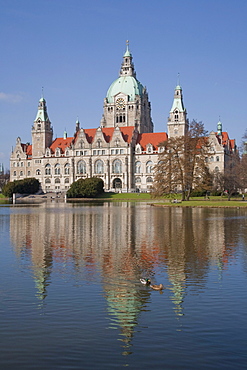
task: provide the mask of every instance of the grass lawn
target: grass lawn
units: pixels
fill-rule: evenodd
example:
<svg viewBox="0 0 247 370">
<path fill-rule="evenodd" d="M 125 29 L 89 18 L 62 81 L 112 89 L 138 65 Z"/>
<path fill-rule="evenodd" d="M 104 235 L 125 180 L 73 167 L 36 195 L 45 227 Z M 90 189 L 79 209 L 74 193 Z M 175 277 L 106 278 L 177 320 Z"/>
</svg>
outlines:
<svg viewBox="0 0 247 370">
<path fill-rule="evenodd" d="M 143 200 L 148 201 L 146 200 L 151 200 L 151 197 L 149 193 L 121 193 L 105 192 L 96 199 L 116 200 L 118 201 L 121 200 L 125 201 L 134 200 L 139 201 Z"/>
<path fill-rule="evenodd" d="M 170 198 L 165 197 L 157 198 L 152 198 L 149 193 L 104 193 L 97 199 L 102 199 L 116 201 L 151 201 L 154 205 L 156 204 L 160 206 L 185 207 L 247 207 L 247 201 L 242 201 L 242 197 L 236 197 L 235 199 L 233 196 L 229 202 L 226 197 L 214 196 L 210 196 L 210 200 L 207 200 L 203 197 L 193 197 L 188 201 L 184 201 L 180 203 L 172 203 Z M 178 200 L 181 200 L 181 196 L 178 195 Z"/>
</svg>

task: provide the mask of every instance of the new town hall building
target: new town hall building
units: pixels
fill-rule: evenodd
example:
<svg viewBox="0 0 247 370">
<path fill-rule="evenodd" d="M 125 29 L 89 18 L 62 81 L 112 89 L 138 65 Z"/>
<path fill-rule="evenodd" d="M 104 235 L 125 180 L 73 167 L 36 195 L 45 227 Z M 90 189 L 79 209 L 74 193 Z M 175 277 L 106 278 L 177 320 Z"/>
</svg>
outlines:
<svg viewBox="0 0 247 370">
<path fill-rule="evenodd" d="M 154 178 L 153 168 L 158 161 L 158 152 L 164 149 L 158 145 L 171 137 L 184 135 L 188 129 L 189 124 L 183 101 L 182 88 L 178 85 L 175 89 L 174 97 L 167 124 L 168 132 L 154 133 L 151 115 L 151 107 L 146 88 L 137 80 L 131 53 L 127 45 L 121 66 L 119 76 L 111 85 L 104 100 L 103 114 L 99 128 L 83 129 L 77 120 L 73 138 L 64 133 L 64 137 L 53 139 L 53 129 L 47 111 L 46 100 L 42 97 L 39 102 L 37 114 L 32 127 L 32 143 L 23 144 L 20 137 L 17 138 L 15 147 L 10 158 L 10 181 L 33 177 L 38 178 L 43 191 L 66 191 L 76 179 L 95 176 L 103 179 L 105 191 L 120 189 L 124 191 L 148 191 L 152 186 Z M 235 149 L 235 140 L 230 140 L 227 133 L 222 131 L 222 125 L 219 121 L 216 132 L 212 131 L 209 135 L 211 146 L 211 152 L 208 160 L 209 170 L 223 172 L 229 157 Z"/>
</svg>

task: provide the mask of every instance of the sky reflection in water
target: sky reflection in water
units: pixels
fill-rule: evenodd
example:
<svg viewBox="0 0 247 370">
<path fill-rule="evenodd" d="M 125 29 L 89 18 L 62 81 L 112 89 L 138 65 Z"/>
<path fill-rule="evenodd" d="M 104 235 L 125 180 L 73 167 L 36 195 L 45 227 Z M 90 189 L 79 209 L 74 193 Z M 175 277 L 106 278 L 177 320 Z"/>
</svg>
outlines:
<svg viewBox="0 0 247 370">
<path fill-rule="evenodd" d="M 103 202 L 95 204 L 55 204 L 36 207 L 1 207 L 0 219 L 1 241 L 1 310 L 2 354 L 0 364 L 13 368 L 19 364 L 20 368 L 33 368 L 38 361 L 40 369 L 48 365 L 53 369 L 70 368 L 107 368 L 128 365 L 134 368 L 166 367 L 209 368 L 221 363 L 224 368 L 231 367 L 237 359 L 239 369 L 247 358 L 242 343 L 246 343 L 247 337 L 242 329 L 246 324 L 244 308 L 247 302 L 246 285 L 246 243 L 247 239 L 246 210 L 206 209 L 158 208 L 145 204 Z M 155 283 L 162 283 L 166 288 L 162 294 L 140 284 L 140 277 L 149 277 Z"/>
</svg>

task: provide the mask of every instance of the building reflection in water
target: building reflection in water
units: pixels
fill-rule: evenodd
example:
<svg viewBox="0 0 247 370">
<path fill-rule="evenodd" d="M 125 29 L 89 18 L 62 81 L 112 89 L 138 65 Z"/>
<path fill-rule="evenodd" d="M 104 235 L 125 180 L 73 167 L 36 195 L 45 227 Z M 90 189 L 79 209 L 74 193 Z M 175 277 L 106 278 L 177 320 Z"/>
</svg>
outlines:
<svg viewBox="0 0 247 370">
<path fill-rule="evenodd" d="M 123 354 L 131 353 L 131 342 L 140 313 L 147 309 L 151 291 L 141 286 L 139 282 L 140 277 L 149 276 L 153 281 L 157 272 L 168 281 L 167 286 L 177 317 L 184 315 L 183 302 L 188 289 L 198 293 L 205 287 L 209 264 L 213 263 L 223 269 L 234 252 L 234 243 L 228 230 L 228 222 L 223 209 L 208 210 L 201 208 L 164 208 L 141 204 L 104 202 L 100 205 L 74 204 L 61 204 L 45 205 L 33 208 L 20 208 L 10 216 L 10 231 L 12 242 L 20 259 L 30 261 L 37 290 L 37 297 L 42 301 L 46 299 L 51 273 L 58 265 L 62 272 L 72 270 L 77 280 L 95 281 L 100 275 L 105 298 L 107 302 L 111 328 L 120 328 L 123 345 Z"/>
</svg>

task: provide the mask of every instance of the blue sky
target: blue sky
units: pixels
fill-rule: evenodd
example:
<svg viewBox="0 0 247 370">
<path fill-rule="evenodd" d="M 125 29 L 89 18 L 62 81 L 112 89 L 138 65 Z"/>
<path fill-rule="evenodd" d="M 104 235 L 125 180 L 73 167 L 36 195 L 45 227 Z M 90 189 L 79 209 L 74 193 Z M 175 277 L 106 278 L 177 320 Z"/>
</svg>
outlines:
<svg viewBox="0 0 247 370">
<path fill-rule="evenodd" d="M 108 87 L 117 78 L 126 46 L 126 39 L 130 40 L 130 49 L 132 53 L 138 80 L 147 87 L 152 108 L 152 116 L 156 132 L 167 131 L 166 125 L 173 98 L 174 89 L 177 83 L 177 74 L 180 73 L 180 83 L 183 89 L 184 101 L 190 120 L 195 119 L 202 121 L 208 131 L 215 130 L 220 116 L 225 131 L 240 144 L 247 127 L 245 109 L 246 105 L 247 65 L 247 0 L 124 0 L 41 0 L 0 0 L 0 43 L 1 47 L 0 68 L 0 117 L 1 133 L 0 162 L 9 169 L 9 156 L 18 136 L 25 142 L 31 142 L 31 128 L 36 115 L 38 102 L 41 96 L 43 86 L 49 117 L 53 125 L 55 137 L 61 137 L 65 129 L 71 137 L 75 130 L 75 122 L 78 116 L 83 128 L 99 127 L 103 109 L 103 103 Z"/>
</svg>

